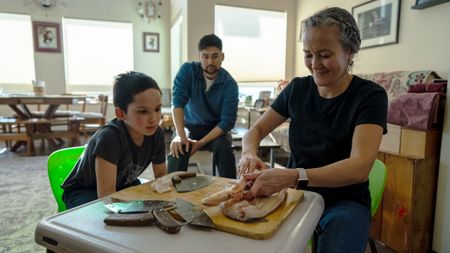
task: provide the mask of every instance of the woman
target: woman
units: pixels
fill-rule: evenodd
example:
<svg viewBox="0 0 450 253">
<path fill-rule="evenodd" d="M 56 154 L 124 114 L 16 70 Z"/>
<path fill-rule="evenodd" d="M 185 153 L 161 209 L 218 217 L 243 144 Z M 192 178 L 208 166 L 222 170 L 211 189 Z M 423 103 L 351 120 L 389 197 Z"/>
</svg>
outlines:
<svg viewBox="0 0 450 253">
<path fill-rule="evenodd" d="M 370 228 L 370 196 L 368 188 L 368 176 L 377 154 L 383 133 L 386 133 L 387 103 L 387 95 L 383 88 L 373 82 L 362 79 L 349 73 L 355 55 L 359 50 L 361 41 L 359 31 L 355 21 L 348 11 L 338 8 L 328 8 L 313 15 L 304 22 L 303 33 L 304 62 L 312 75 L 306 77 L 294 78 L 273 103 L 270 109 L 266 111 L 249 131 L 243 140 L 243 149 L 238 174 L 253 182 L 251 189 L 243 196 L 248 199 L 258 196 L 267 196 L 288 187 L 296 187 L 320 193 L 325 201 L 325 209 L 318 225 L 318 252 L 364 252 Z M 257 149 L 260 142 L 268 133 L 290 117 L 289 140 L 291 152 L 287 167 L 293 169 L 276 168 L 265 171 L 266 166 L 257 155 Z M 261 172 L 254 171 L 261 168 Z"/>
</svg>

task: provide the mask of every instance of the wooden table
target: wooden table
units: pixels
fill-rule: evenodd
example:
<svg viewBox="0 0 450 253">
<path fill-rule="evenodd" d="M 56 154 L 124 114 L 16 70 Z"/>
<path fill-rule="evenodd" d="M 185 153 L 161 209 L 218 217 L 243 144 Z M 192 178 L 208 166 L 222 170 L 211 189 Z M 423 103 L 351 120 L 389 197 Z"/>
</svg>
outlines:
<svg viewBox="0 0 450 253">
<path fill-rule="evenodd" d="M 190 253 L 205 252 L 228 253 L 232 252 L 263 253 L 275 252 L 286 253 L 302 252 L 306 247 L 321 216 L 324 206 L 323 198 L 317 193 L 304 191 L 304 199 L 298 204 L 270 238 L 263 240 L 253 239 L 215 229 L 211 230 L 196 229 L 188 226 L 183 226 L 178 234 L 167 234 L 156 226 L 130 227 L 106 226 L 102 220 L 108 215 L 108 211 L 103 205 L 111 202 L 111 196 L 106 197 L 64 212 L 42 219 L 35 229 L 35 242 L 55 252 L 106 252 L 111 253 L 118 252 L 122 253 L 135 252 L 154 252 L 177 253 L 181 252 Z M 115 197 L 124 196 L 130 196 L 130 190 L 140 194 L 140 199 L 147 199 L 151 196 L 141 187 L 151 187 L 147 185 L 136 186 L 137 191 L 129 188 L 114 194 Z"/>
<path fill-rule="evenodd" d="M 7 105 L 16 113 L 20 120 L 24 121 L 31 120 L 35 118 L 28 106 L 31 105 L 42 105 L 46 104 L 48 105 L 44 113 L 41 118 L 49 120 L 55 117 L 55 113 L 59 106 L 65 104 L 76 104 L 80 101 L 85 99 L 85 95 L 36 95 L 33 93 L 23 93 L 18 94 L 3 94 L 0 97 L 0 105 Z M 51 132 L 50 125 L 43 123 L 42 124 L 36 121 L 36 132 L 47 133 Z M 23 141 L 19 141 L 11 147 L 12 152 L 13 151 L 17 150 L 21 145 L 25 145 L 27 143 Z M 52 139 L 48 139 L 51 144 L 55 145 L 55 141 Z"/>
<path fill-rule="evenodd" d="M 27 119 L 34 118 L 28 106 L 33 104 L 36 105 L 40 105 L 47 104 L 48 106 L 43 116 L 43 117 L 48 119 L 53 118 L 56 111 L 60 105 L 65 104 L 76 104 L 80 101 L 85 99 L 85 95 L 50 95 L 36 96 L 30 93 L 31 94 L 5 94 L 2 96 L 0 96 L 0 105 L 8 105 L 12 110 L 16 112 L 20 119 Z"/>
</svg>

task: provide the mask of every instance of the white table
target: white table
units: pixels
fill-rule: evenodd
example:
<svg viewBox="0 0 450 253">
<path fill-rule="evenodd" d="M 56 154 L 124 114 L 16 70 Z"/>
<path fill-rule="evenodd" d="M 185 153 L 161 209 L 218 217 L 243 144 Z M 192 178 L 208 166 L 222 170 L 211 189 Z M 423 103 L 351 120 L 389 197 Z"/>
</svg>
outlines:
<svg viewBox="0 0 450 253">
<path fill-rule="evenodd" d="M 152 252 L 177 253 L 181 252 L 190 253 L 206 252 L 225 253 L 235 252 L 258 253 L 270 252 L 285 253 L 297 253 L 305 249 L 322 214 L 324 207 L 324 202 L 322 197 L 316 193 L 305 191 L 304 199 L 294 210 L 271 238 L 264 240 L 256 240 L 216 230 L 198 230 L 184 225 L 178 234 L 167 234 L 156 226 L 136 227 L 129 227 L 107 226 L 102 221 L 107 215 L 104 203 L 110 203 L 110 197 L 104 198 L 64 212 L 45 218 L 37 225 L 35 233 L 35 241 L 39 244 L 56 252 L 95 252 L 104 253 Z"/>
</svg>

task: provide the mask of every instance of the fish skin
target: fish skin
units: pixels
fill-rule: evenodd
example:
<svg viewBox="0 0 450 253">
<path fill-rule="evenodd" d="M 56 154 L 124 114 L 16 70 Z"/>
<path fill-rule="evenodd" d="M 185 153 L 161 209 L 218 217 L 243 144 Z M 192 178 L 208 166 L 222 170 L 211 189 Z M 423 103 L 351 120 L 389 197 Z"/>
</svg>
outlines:
<svg viewBox="0 0 450 253">
<path fill-rule="evenodd" d="M 222 202 L 221 206 L 223 214 L 231 219 L 243 222 L 248 222 L 252 221 L 257 220 L 264 217 L 274 211 L 285 199 L 287 195 L 287 189 L 283 189 L 283 190 L 277 193 L 267 197 L 256 198 L 250 201 L 246 200 L 230 199 L 226 201 Z"/>
</svg>

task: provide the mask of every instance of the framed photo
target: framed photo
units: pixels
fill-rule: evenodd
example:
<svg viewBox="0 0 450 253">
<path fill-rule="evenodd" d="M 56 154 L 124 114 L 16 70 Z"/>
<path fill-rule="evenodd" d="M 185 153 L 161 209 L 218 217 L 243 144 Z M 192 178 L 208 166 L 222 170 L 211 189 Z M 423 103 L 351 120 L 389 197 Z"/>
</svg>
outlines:
<svg viewBox="0 0 450 253">
<path fill-rule="evenodd" d="M 398 43 L 399 18 L 400 12 L 400 0 L 375 0 L 358 5 L 352 8 L 352 13 L 357 23 L 361 36 L 361 48 L 366 48 Z"/>
<path fill-rule="evenodd" d="M 449 2 L 450 0 L 416 0 L 416 2 L 414 6 L 411 8 L 416 9 L 422 9 L 430 7 L 447 2 Z"/>
<path fill-rule="evenodd" d="M 61 40 L 60 25 L 59 23 L 43 22 L 33 22 L 33 35 L 35 51 L 38 52 L 46 52 L 61 53 Z"/>
<path fill-rule="evenodd" d="M 143 35 L 143 48 L 144 52 L 159 52 L 160 50 L 160 46 L 159 33 L 144 32 Z"/>
</svg>

